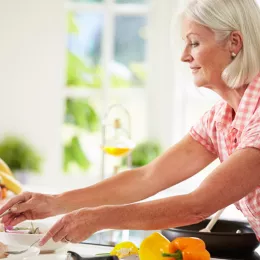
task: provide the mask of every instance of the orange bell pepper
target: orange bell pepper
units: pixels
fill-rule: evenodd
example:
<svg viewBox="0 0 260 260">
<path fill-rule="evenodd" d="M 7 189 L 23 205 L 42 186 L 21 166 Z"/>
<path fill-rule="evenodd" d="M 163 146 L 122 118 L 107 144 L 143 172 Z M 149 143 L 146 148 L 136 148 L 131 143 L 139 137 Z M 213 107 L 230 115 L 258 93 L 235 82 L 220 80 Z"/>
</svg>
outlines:
<svg viewBox="0 0 260 260">
<path fill-rule="evenodd" d="M 168 251 L 170 253 L 163 253 L 164 258 L 165 257 L 172 257 L 172 259 L 179 260 L 210 260 L 210 255 L 206 248 L 204 241 L 198 238 L 192 237 L 180 237 L 175 239 L 169 244 Z"/>
</svg>

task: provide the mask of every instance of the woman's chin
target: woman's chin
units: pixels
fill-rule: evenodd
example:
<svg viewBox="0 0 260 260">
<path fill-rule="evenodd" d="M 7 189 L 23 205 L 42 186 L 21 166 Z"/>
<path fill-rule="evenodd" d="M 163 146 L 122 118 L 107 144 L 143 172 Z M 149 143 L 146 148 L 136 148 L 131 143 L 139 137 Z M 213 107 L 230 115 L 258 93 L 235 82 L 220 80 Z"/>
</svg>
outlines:
<svg viewBox="0 0 260 260">
<path fill-rule="evenodd" d="M 201 88 L 199 87 L 204 87 L 205 86 L 205 82 L 199 81 L 194 80 L 194 83 L 196 87 Z"/>
</svg>

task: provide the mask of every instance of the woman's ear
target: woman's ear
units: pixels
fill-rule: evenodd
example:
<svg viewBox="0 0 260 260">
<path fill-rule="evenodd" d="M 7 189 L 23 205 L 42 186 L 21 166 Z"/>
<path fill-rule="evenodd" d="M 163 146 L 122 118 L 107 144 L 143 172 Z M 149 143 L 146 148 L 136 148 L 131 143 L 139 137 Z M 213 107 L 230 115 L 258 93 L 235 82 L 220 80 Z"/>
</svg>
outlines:
<svg viewBox="0 0 260 260">
<path fill-rule="evenodd" d="M 243 41 L 242 34 L 238 31 L 233 31 L 232 33 L 231 31 L 230 38 L 230 52 L 232 57 L 234 57 L 239 53 L 243 46 Z"/>
</svg>

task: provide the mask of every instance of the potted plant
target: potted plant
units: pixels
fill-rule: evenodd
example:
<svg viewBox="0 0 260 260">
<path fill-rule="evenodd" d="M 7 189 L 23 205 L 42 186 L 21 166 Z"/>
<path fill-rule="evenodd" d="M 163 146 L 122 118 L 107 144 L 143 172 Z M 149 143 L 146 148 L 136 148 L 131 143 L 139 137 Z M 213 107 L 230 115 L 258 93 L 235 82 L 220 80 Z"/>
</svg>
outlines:
<svg viewBox="0 0 260 260">
<path fill-rule="evenodd" d="M 145 165 L 149 163 L 161 154 L 162 150 L 161 146 L 157 141 L 151 140 L 147 140 L 137 144 L 137 145 L 133 150 L 131 156 L 132 154 L 132 166 L 135 167 L 140 167 Z M 126 158 L 124 158 L 122 164 L 125 165 L 126 165 Z"/>
<path fill-rule="evenodd" d="M 42 158 L 36 149 L 28 142 L 24 139 L 20 137 L 14 136 L 5 136 L 0 142 L 0 157 L 5 161 L 16 177 L 20 182 L 25 183 L 26 181 L 26 175 L 30 173 L 36 173 L 36 174 L 41 172 L 42 164 Z"/>
</svg>

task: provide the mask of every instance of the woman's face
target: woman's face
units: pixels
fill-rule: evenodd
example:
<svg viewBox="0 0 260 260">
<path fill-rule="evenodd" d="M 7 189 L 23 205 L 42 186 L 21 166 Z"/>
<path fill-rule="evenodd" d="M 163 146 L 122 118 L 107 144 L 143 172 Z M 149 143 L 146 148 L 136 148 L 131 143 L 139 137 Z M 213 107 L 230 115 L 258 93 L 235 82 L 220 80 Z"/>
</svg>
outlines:
<svg viewBox="0 0 260 260">
<path fill-rule="evenodd" d="M 196 86 L 201 87 L 213 88 L 217 85 L 223 84 L 221 77 L 223 71 L 231 61 L 231 55 L 230 50 L 228 47 L 228 43 L 221 43 L 216 41 L 214 32 L 208 28 L 193 21 L 186 18 L 183 22 L 183 38 L 185 41 L 185 48 L 182 55 L 181 60 L 184 62 L 188 62 L 191 70 L 194 77 L 194 82 Z"/>
</svg>

